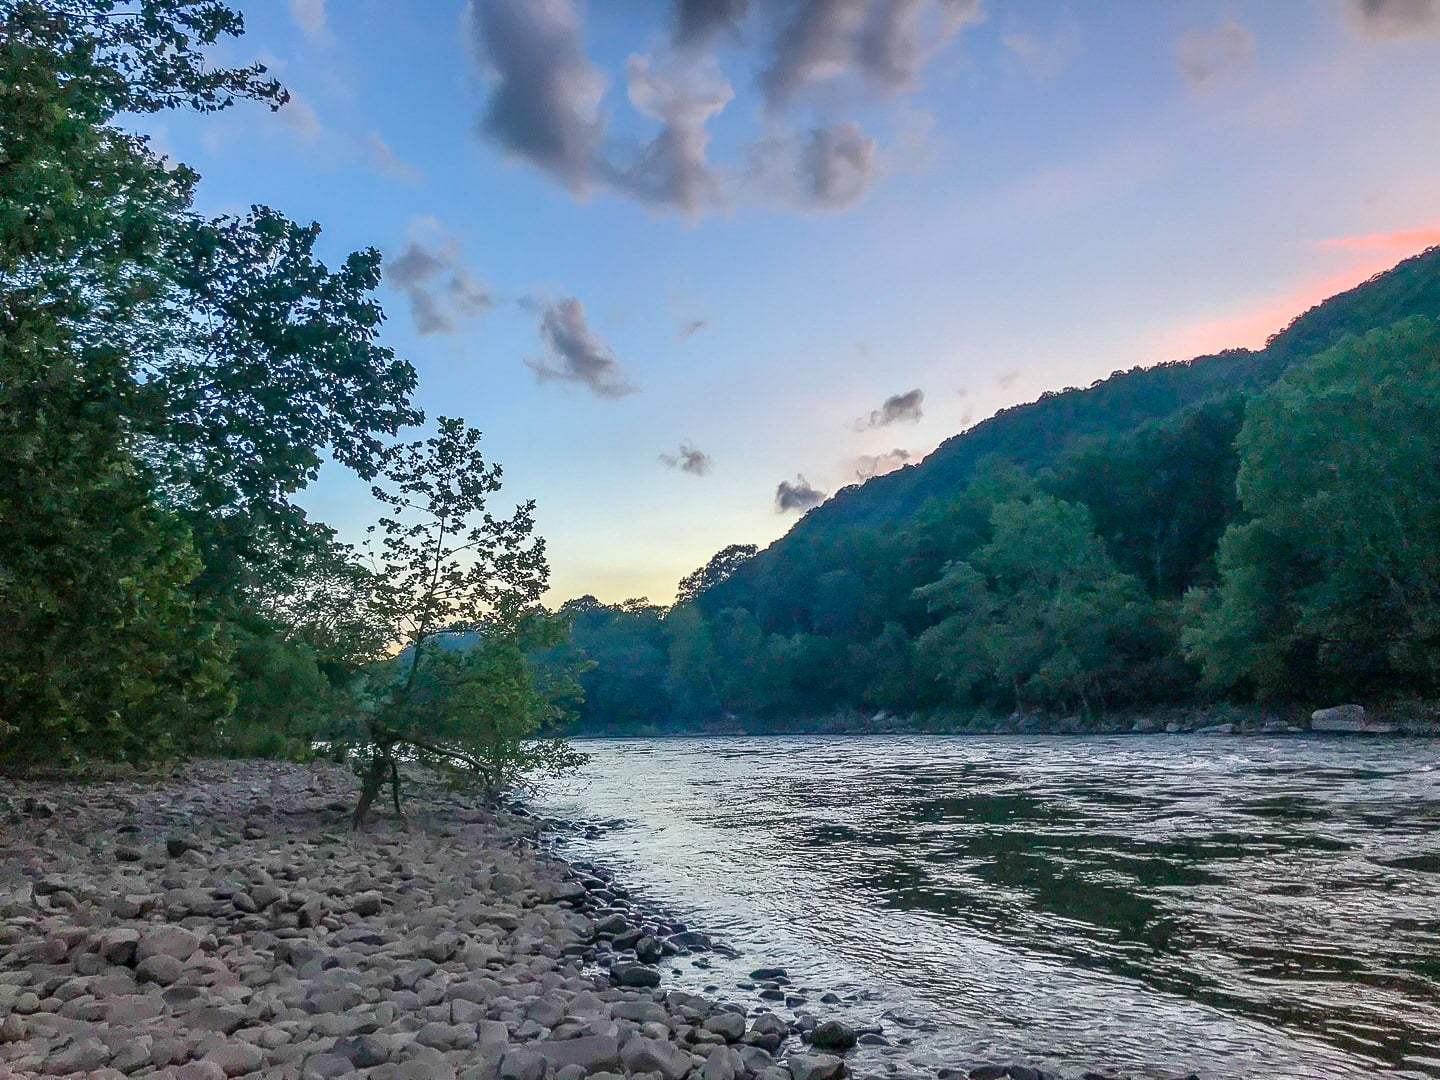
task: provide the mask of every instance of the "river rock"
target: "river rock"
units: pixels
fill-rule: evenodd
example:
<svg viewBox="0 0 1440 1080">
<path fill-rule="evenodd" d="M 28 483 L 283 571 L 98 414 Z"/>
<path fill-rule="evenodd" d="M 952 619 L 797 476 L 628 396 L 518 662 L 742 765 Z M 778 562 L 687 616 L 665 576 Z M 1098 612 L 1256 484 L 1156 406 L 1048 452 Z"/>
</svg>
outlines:
<svg viewBox="0 0 1440 1080">
<path fill-rule="evenodd" d="M 183 927 L 172 925 L 159 925 L 144 931 L 139 937 L 135 952 L 136 962 L 142 962 L 152 957 L 160 956 L 171 957 L 178 961 L 182 962 L 190 958 L 199 947 L 200 941 L 196 935 Z"/>
<path fill-rule="evenodd" d="M 845 1065 L 841 1058 L 829 1054 L 803 1055 L 788 1056 L 785 1063 L 792 1080 L 841 1080 L 846 1074 Z"/>
<path fill-rule="evenodd" d="M 662 1039 L 634 1036 L 621 1049 L 621 1061 L 627 1074 L 657 1072 L 666 1080 L 680 1080 L 693 1068 L 694 1062 L 690 1054 L 672 1042 Z"/>
<path fill-rule="evenodd" d="M 1318 732 L 1337 733 L 1370 733 L 1379 734 L 1392 733 L 1395 729 L 1389 725 L 1380 724 L 1370 721 L 1365 709 L 1361 706 L 1353 704 L 1347 704 L 1314 711 L 1311 716 L 1311 729 Z"/>
<path fill-rule="evenodd" d="M 531 1044 L 557 1071 L 568 1066 L 579 1066 L 587 1074 L 599 1071 L 608 1071 L 621 1067 L 619 1039 L 615 1036 L 591 1035 L 563 1040 L 544 1040 Z"/>
<path fill-rule="evenodd" d="M 858 1038 L 857 1032 L 849 1026 L 837 1020 L 828 1020 L 817 1025 L 809 1034 L 809 1042 L 819 1049 L 844 1051 L 852 1048 L 856 1045 Z"/>
<path fill-rule="evenodd" d="M 737 1042 L 745 1035 L 746 1025 L 744 1016 L 733 1012 L 725 1011 L 717 1014 L 704 1021 L 702 1025 L 703 1030 L 722 1036 L 727 1042 Z"/>
<path fill-rule="evenodd" d="M 619 962 L 611 966 L 611 978 L 617 985 L 631 987 L 655 987 L 660 985 L 661 979 L 660 972 L 652 966 L 636 963 Z"/>
</svg>

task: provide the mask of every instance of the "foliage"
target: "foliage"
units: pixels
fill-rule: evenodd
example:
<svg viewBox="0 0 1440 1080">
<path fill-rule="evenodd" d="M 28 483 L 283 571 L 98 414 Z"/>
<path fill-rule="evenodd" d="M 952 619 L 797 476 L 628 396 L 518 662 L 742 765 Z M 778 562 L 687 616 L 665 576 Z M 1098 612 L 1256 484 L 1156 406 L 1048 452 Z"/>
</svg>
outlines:
<svg viewBox="0 0 1440 1080">
<path fill-rule="evenodd" d="M 137 398 L 134 353 L 149 337 L 147 320 L 165 274 L 165 237 L 189 203 L 193 173 L 162 168 L 141 140 L 107 124 L 119 110 L 151 111 L 179 101 L 210 110 L 240 95 L 278 102 L 278 90 L 255 69 L 212 69 L 203 50 L 241 25 L 221 4 L 158 0 L 139 17 L 112 4 L 0 3 L 0 349 L 0 618 L 8 631 L 0 649 L 0 753 L 9 767 L 22 767 L 40 756 L 61 761 L 87 756 L 135 760 L 176 755 L 203 743 L 229 708 L 226 629 L 192 593 L 200 566 L 187 526 L 152 498 L 152 478 L 131 453 Z"/>
<path fill-rule="evenodd" d="M 501 488 L 501 469 L 485 461 L 479 449 L 480 433 L 459 420 L 440 417 L 434 436 L 388 448 L 380 457 L 380 479 L 372 493 L 391 512 L 372 529 L 369 617 L 388 640 L 404 647 L 397 657 L 371 664 L 357 736 L 366 766 L 365 784 L 353 821 L 362 826 L 385 778 L 390 777 L 399 810 L 399 755 L 410 755 L 427 763 L 463 771 L 492 794 L 531 773 L 563 771 L 584 760 L 557 736 L 576 691 L 573 671 L 542 669 L 530 662 L 530 654 L 559 644 L 565 625 L 535 606 L 548 578 L 543 541 L 533 535 L 533 503 L 520 504 L 508 519 L 487 512 L 487 499 Z"/>
<path fill-rule="evenodd" d="M 751 727 L 857 709 L 903 714 L 1023 708 L 1096 710 L 1201 699 L 1236 690 L 1288 698 L 1434 691 L 1435 673 L 1437 470 L 1433 320 L 1440 315 L 1440 249 L 1434 249 L 1300 316 L 1260 352 L 1238 351 L 1127 373 L 1009 410 L 943 445 L 920 465 L 841 492 L 765 551 L 729 561 L 728 549 L 683 582 L 678 604 L 663 614 L 596 605 L 572 646 L 598 663 L 584 680 L 597 691 L 580 713 L 584 730 L 663 732 L 742 722 Z M 1426 317 L 1369 339 L 1354 338 L 1408 314 Z"/>
<path fill-rule="evenodd" d="M 705 565 L 682 578 L 677 587 L 676 603 L 684 603 L 692 601 L 702 593 L 730 577 L 740 566 L 759 552 L 755 544 L 732 544 L 719 551 Z"/>
<path fill-rule="evenodd" d="M 938 581 L 918 591 L 942 621 L 920 636 L 917 645 L 922 663 L 939 679 L 953 684 L 961 697 L 1007 697 L 1017 707 L 1082 705 L 1087 712 L 1112 691 L 1128 660 L 1126 642 L 1140 638 L 1146 605 L 1140 582 L 1115 568 L 1093 528 L 1086 508 L 1041 494 L 1031 498 L 998 503 L 992 512 L 992 538 L 969 561 L 953 564 Z"/>
<path fill-rule="evenodd" d="M 1219 552 L 1220 582 L 1215 591 L 1192 596 L 1185 644 L 1215 686 L 1247 685 L 1266 697 L 1282 695 L 1297 684 L 1346 691 L 1369 685 L 1407 686 L 1425 693 L 1440 687 L 1440 390 L 1440 320 L 1415 318 L 1344 341 L 1292 371 L 1250 403 L 1238 442 L 1241 458 L 1237 489 L 1248 519 L 1227 530 Z"/>
</svg>

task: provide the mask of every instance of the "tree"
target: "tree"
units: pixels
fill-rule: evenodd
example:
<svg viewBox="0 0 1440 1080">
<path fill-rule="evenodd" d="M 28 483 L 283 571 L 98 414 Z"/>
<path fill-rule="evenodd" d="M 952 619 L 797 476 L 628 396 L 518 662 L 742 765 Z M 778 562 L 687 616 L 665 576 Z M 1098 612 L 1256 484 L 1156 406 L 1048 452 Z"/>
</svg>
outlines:
<svg viewBox="0 0 1440 1080">
<path fill-rule="evenodd" d="M 964 700 L 980 685 L 1011 699 L 1016 706 L 1079 705 L 1090 712 L 1124 668 L 1126 640 L 1141 637 L 1139 626 L 1148 610 L 1138 580 L 1119 571 L 1110 560 L 1085 508 L 1043 494 L 996 504 L 992 513 L 993 538 L 967 562 L 954 563 L 939 580 L 918 592 L 943 620 L 920 637 L 919 650 L 937 676 L 950 683 Z"/>
<path fill-rule="evenodd" d="M 459 420 L 441 417 L 434 436 L 384 451 L 374 496 L 391 510 L 374 528 L 380 543 L 370 545 L 374 590 L 368 610 L 390 641 L 404 646 L 397 656 L 372 664 L 358 735 L 365 760 L 365 779 L 353 820 L 361 828 L 387 776 L 390 780 L 398 814 L 400 799 L 398 759 L 403 754 L 475 779 L 491 794 L 529 774 L 561 772 L 584 761 L 557 733 L 576 692 L 573 674 L 540 671 L 531 665 L 528 654 L 561 641 L 565 625 L 535 606 L 549 578 L 542 540 L 533 535 L 533 503 L 520 504 L 508 519 L 487 512 L 487 499 L 501 488 L 501 468 L 486 463 L 479 449 L 480 433 Z"/>
<path fill-rule="evenodd" d="M 140 759 L 178 754 L 199 744 L 228 709 L 226 633 L 191 591 L 200 568 L 187 527 L 152 497 L 153 478 L 132 453 L 138 397 L 133 348 L 148 339 L 149 317 L 165 279 L 167 237 L 189 204 L 195 174 L 183 168 L 166 170 L 140 139 L 109 124 L 120 111 L 152 111 L 178 104 L 211 111 L 242 95 L 279 105 L 284 96 L 259 68 L 211 68 L 204 55 L 219 39 L 241 32 L 240 17 L 214 0 L 148 0 L 140 10 L 105 2 L 47 3 L 0 1 L 0 426 L 0 622 L 7 630 L 0 644 L 0 752 L 11 765 L 88 756 Z"/>
<path fill-rule="evenodd" d="M 1215 687 L 1247 686 L 1265 697 L 1291 696 L 1298 691 L 1348 692 L 1378 685 L 1432 692 L 1440 685 L 1440 368 L 1440 321 L 1416 317 L 1343 341 L 1293 370 L 1250 403 L 1238 442 L 1241 458 L 1237 489 L 1247 519 L 1226 531 L 1219 549 L 1219 586 L 1189 596 L 1183 645 Z"/>
<path fill-rule="evenodd" d="M 755 544 L 732 544 L 719 551 L 705 565 L 682 578 L 677 587 L 676 604 L 691 602 L 711 587 L 726 580 L 742 565 L 759 552 Z"/>
<path fill-rule="evenodd" d="M 315 478 L 326 455 L 368 480 L 375 476 L 383 438 L 424 418 L 408 402 L 417 380 L 414 368 L 376 341 L 384 316 L 372 293 L 380 282 L 380 255 L 372 249 L 353 253 L 333 272 L 313 255 L 319 225 L 302 226 L 267 208 L 257 206 L 247 217 L 184 221 L 177 228 L 155 346 L 137 353 L 142 399 L 138 409 L 145 455 L 164 479 L 169 497 L 185 511 L 206 561 L 211 590 L 241 594 L 263 562 L 315 551 L 316 535 L 290 498 Z"/>
</svg>

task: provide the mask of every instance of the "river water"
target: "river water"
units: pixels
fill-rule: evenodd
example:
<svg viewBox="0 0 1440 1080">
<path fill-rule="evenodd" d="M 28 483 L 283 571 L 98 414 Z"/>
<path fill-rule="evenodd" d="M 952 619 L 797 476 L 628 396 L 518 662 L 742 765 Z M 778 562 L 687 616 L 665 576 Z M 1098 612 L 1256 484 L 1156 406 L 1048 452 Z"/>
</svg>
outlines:
<svg viewBox="0 0 1440 1080">
<path fill-rule="evenodd" d="M 667 983 L 754 1005 L 744 974 L 756 966 L 782 966 L 810 999 L 804 1010 L 882 1027 L 890 1047 L 862 1048 L 858 1071 L 904 1074 L 990 1062 L 1022 1062 L 1074 1075 L 1090 1067 L 1138 1077 L 1256 1078 L 1440 1077 L 1440 740 L 1172 736 L 1072 738 L 884 736 L 586 741 L 592 764 L 546 794 L 545 810 L 577 820 L 609 821 L 596 835 L 565 841 L 565 853 L 606 866 L 639 897 L 740 950 L 738 959 L 712 954 L 667 963 Z M 844 999 L 830 1006 L 817 1001 L 826 990 Z"/>
</svg>

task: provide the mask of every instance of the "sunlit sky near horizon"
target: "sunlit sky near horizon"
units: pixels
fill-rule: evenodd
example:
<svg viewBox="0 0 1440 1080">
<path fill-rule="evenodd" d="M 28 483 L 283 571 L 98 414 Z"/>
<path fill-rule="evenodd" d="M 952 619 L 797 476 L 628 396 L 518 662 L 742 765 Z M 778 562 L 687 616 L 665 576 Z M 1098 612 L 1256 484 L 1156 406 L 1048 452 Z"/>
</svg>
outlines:
<svg viewBox="0 0 1440 1080">
<path fill-rule="evenodd" d="M 145 122 L 158 147 L 201 172 L 200 209 L 234 214 L 257 202 L 322 225 L 325 258 L 372 245 L 386 254 L 386 341 L 420 370 L 419 407 L 482 427 L 489 456 L 505 466 L 507 502 L 535 498 L 552 565 L 552 604 L 582 594 L 670 601 L 677 579 L 729 543 L 769 543 L 816 497 L 924 454 L 997 409 L 1119 370 L 1262 341 L 1307 307 L 1440 240 L 1440 0 L 1166 0 L 424 0 L 238 0 L 249 32 L 222 52 L 226 61 L 264 60 L 295 97 L 278 115 L 248 103 L 214 116 L 162 115 Z M 364 485 L 329 468 L 300 501 L 352 540 L 377 513 Z"/>
</svg>

